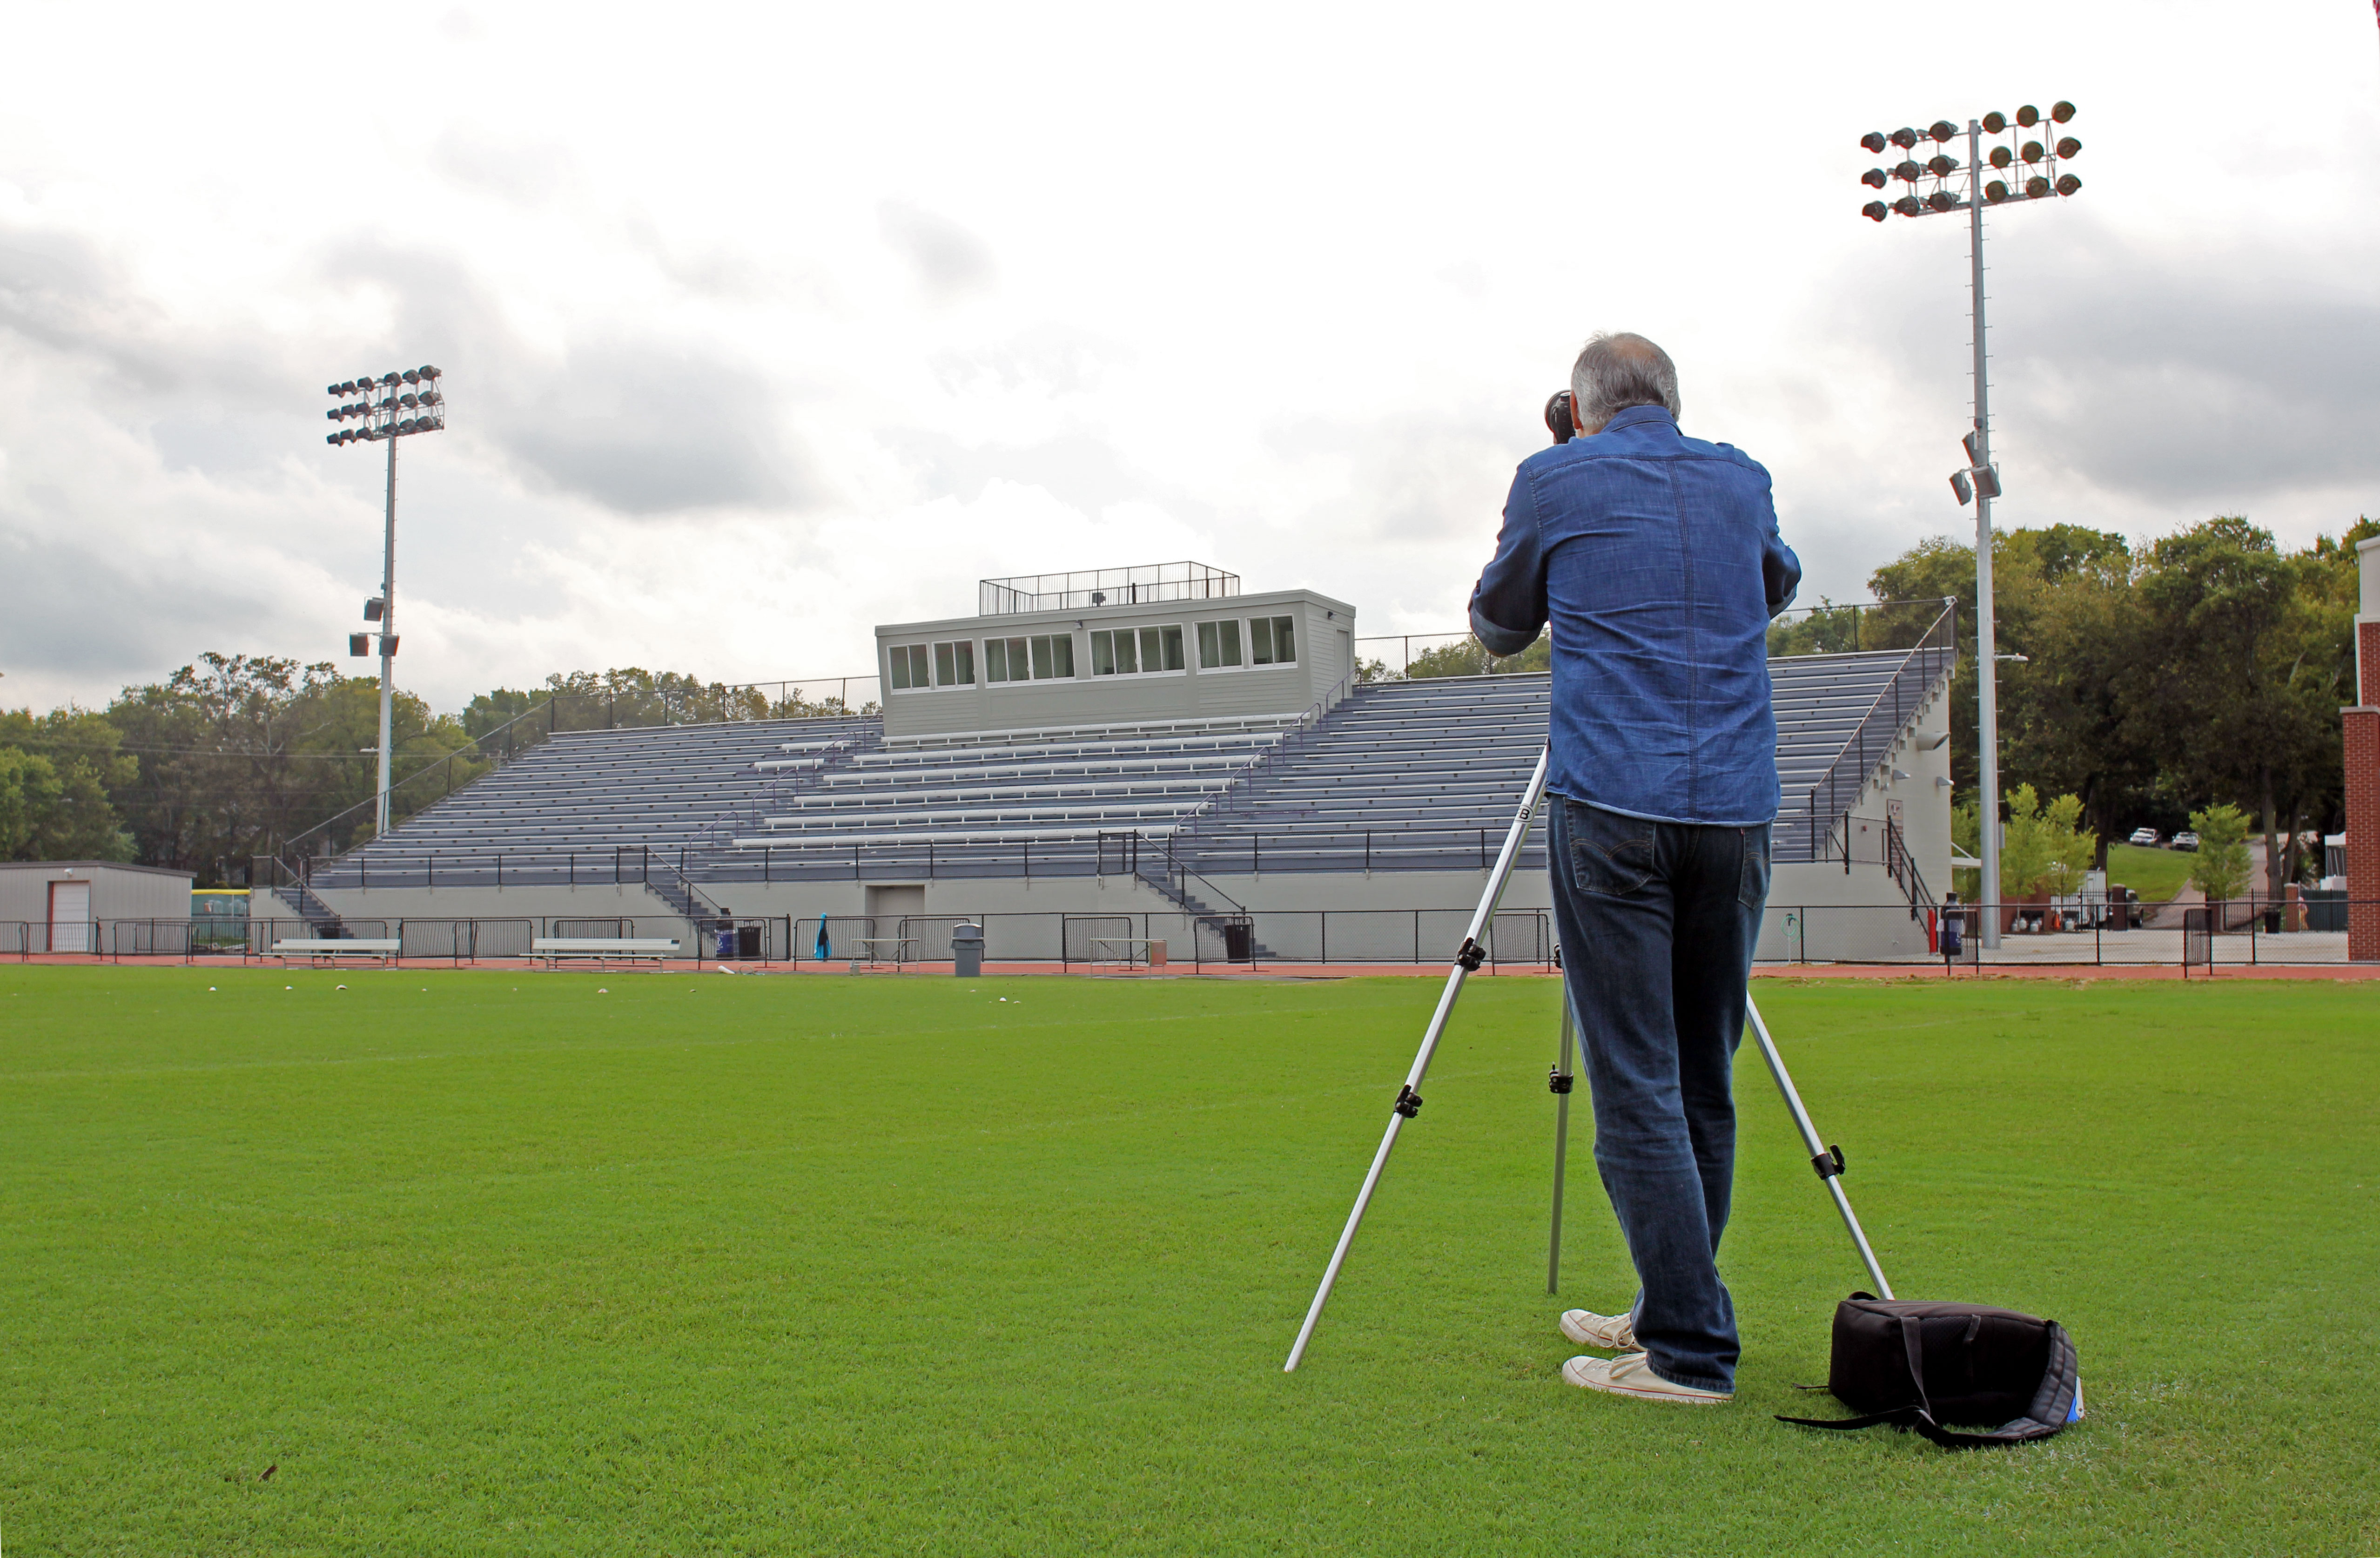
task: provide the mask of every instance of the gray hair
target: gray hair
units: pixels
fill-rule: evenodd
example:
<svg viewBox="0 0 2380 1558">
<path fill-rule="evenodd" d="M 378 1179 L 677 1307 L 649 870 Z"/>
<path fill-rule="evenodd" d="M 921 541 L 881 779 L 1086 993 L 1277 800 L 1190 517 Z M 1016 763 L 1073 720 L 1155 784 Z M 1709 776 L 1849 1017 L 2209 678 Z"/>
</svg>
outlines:
<svg viewBox="0 0 2380 1558">
<path fill-rule="evenodd" d="M 1639 335 L 1601 331 L 1589 339 L 1575 360 L 1571 380 L 1575 420 L 1582 430 L 1601 425 L 1620 410 L 1635 406 L 1663 407 L 1675 418 L 1680 410 L 1677 372 L 1672 360 L 1659 347 Z"/>
</svg>

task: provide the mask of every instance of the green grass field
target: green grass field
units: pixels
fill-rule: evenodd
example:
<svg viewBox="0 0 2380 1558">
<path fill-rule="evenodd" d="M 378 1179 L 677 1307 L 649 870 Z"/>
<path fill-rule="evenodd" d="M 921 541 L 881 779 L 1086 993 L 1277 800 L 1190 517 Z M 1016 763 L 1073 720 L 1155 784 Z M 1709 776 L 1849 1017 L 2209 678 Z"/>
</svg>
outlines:
<svg viewBox="0 0 2380 1558">
<path fill-rule="evenodd" d="M 1830 1306 L 1863 1277 L 1749 1048 L 1737 1214 L 1724 1260 L 1747 1341 L 1737 1402 L 1706 1410 L 1593 1397 L 1560 1383 L 1559 1308 L 1623 1306 L 1633 1284 L 1580 1138 L 1562 1300 L 1543 1294 L 1554 987 L 1515 978 L 1474 983 L 1305 1369 L 1280 1366 L 1433 999 L 1434 980 L 1264 982 L 282 972 L 0 967 L 0 1551 L 16 1554 L 287 1554 L 2370 1552 L 2380 1540 L 2374 1357 L 2380 984 L 1761 983 L 1759 993 L 1823 1131 L 1848 1148 L 1851 1190 L 1902 1295 L 1994 1301 L 2059 1318 L 2078 1337 L 2092 1420 L 2041 1447 L 1957 1455 L 1892 1432 L 1820 1436 L 1769 1414 L 1835 1407 L 1790 1386 L 1825 1378 Z"/>
<path fill-rule="evenodd" d="M 2134 846 L 2118 842 L 2108 845 L 2108 881 L 2130 887 L 2144 904 L 2168 902 L 2187 882 L 2189 875 L 2197 859 L 2195 853 Z"/>
</svg>

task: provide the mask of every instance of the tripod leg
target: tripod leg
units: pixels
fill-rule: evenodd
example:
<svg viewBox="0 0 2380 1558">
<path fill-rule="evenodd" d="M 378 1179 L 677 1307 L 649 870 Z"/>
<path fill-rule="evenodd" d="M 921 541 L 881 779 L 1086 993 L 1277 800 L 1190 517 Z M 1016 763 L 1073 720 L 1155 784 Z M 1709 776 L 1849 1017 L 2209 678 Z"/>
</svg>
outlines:
<svg viewBox="0 0 2380 1558">
<path fill-rule="evenodd" d="M 1840 1150 L 1824 1147 L 1757 1009 L 1747 993 L 1747 1016 L 1760 1049 L 1809 1153 L 1811 1162 L 1823 1180 L 1881 1298 L 1891 1299 L 1894 1296 L 1840 1181 L 1843 1167 Z"/>
<path fill-rule="evenodd" d="M 1565 974 L 1562 991 L 1562 1006 L 1557 1061 L 1549 1078 L 1549 1086 L 1557 1097 L 1557 1126 L 1554 1150 L 1548 1286 L 1548 1296 L 1558 1292 L 1560 1255 L 1570 1097 L 1574 1076 L 1572 1065 L 1573 1039 L 1575 1034 L 1574 1011 L 1569 997 Z"/>
<path fill-rule="evenodd" d="M 1491 933 L 1492 919 L 1519 856 L 1548 779 L 1550 749 L 1542 751 L 1465 935 L 1412 1066 L 1393 1105 L 1391 1116 L 1284 1366 L 1284 1372 L 1296 1369 L 1322 1313 L 1402 1126 L 1422 1105 L 1419 1089 L 1467 976 L 1485 960 L 1485 937 Z"/>
</svg>

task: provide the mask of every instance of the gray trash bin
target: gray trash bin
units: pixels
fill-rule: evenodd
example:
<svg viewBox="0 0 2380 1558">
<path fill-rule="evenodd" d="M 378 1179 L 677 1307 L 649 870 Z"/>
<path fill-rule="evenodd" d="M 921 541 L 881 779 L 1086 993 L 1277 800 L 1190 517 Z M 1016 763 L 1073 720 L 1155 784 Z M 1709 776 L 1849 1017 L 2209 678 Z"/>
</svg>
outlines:
<svg viewBox="0 0 2380 1558">
<path fill-rule="evenodd" d="M 962 923 L 953 927 L 951 938 L 956 976 L 971 980 L 981 976 L 984 944 L 984 931 L 980 925 Z"/>
</svg>

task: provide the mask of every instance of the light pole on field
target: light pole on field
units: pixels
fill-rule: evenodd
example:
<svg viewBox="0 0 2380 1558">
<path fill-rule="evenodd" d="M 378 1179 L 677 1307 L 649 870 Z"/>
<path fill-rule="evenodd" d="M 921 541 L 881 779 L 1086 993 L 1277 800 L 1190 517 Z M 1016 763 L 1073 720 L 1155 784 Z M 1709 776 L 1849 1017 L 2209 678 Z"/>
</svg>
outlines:
<svg viewBox="0 0 2380 1558">
<path fill-rule="evenodd" d="M 1921 162 L 1914 156 L 1922 141 L 1943 147 L 1961 133 L 1949 121 L 1864 135 L 1860 145 L 1876 154 L 1896 147 L 1903 158 L 1894 166 L 1871 168 L 1862 183 L 1878 191 L 1898 181 L 1905 191 L 1892 201 L 1870 201 L 1862 213 L 1880 224 L 1894 214 L 1914 217 L 1964 211 L 1970 225 L 1973 396 L 1973 429 L 1962 439 L 1969 465 L 1949 479 L 1961 505 L 1974 502 L 1976 532 L 1980 890 L 1982 945 L 1999 946 L 2000 840 L 1991 501 L 2000 495 L 1999 473 L 1991 460 L 1982 214 L 1985 207 L 2072 196 L 2081 187 L 2080 178 L 2058 168 L 2082 150 L 2080 140 L 2058 132 L 2076 114 L 2072 103 L 2060 101 L 2046 116 L 2029 103 L 2011 117 L 1995 111 L 1967 124 L 1965 163 L 1940 152 Z M 1985 149 L 1985 137 L 2008 139 Z"/>
<path fill-rule="evenodd" d="M 443 427 L 444 398 L 438 386 L 442 371 L 428 365 L 331 384 L 326 392 L 343 401 L 325 414 L 331 420 L 355 423 L 325 437 L 334 447 L 357 442 L 384 442 L 387 445 L 383 572 L 381 593 L 365 603 L 364 620 L 380 625 L 377 633 L 350 634 L 350 656 L 361 657 L 370 653 L 370 639 L 379 639 L 380 683 L 375 837 L 386 834 L 391 818 L 393 660 L 399 645 L 394 619 L 396 442 L 401 437 L 439 431 Z"/>
</svg>

